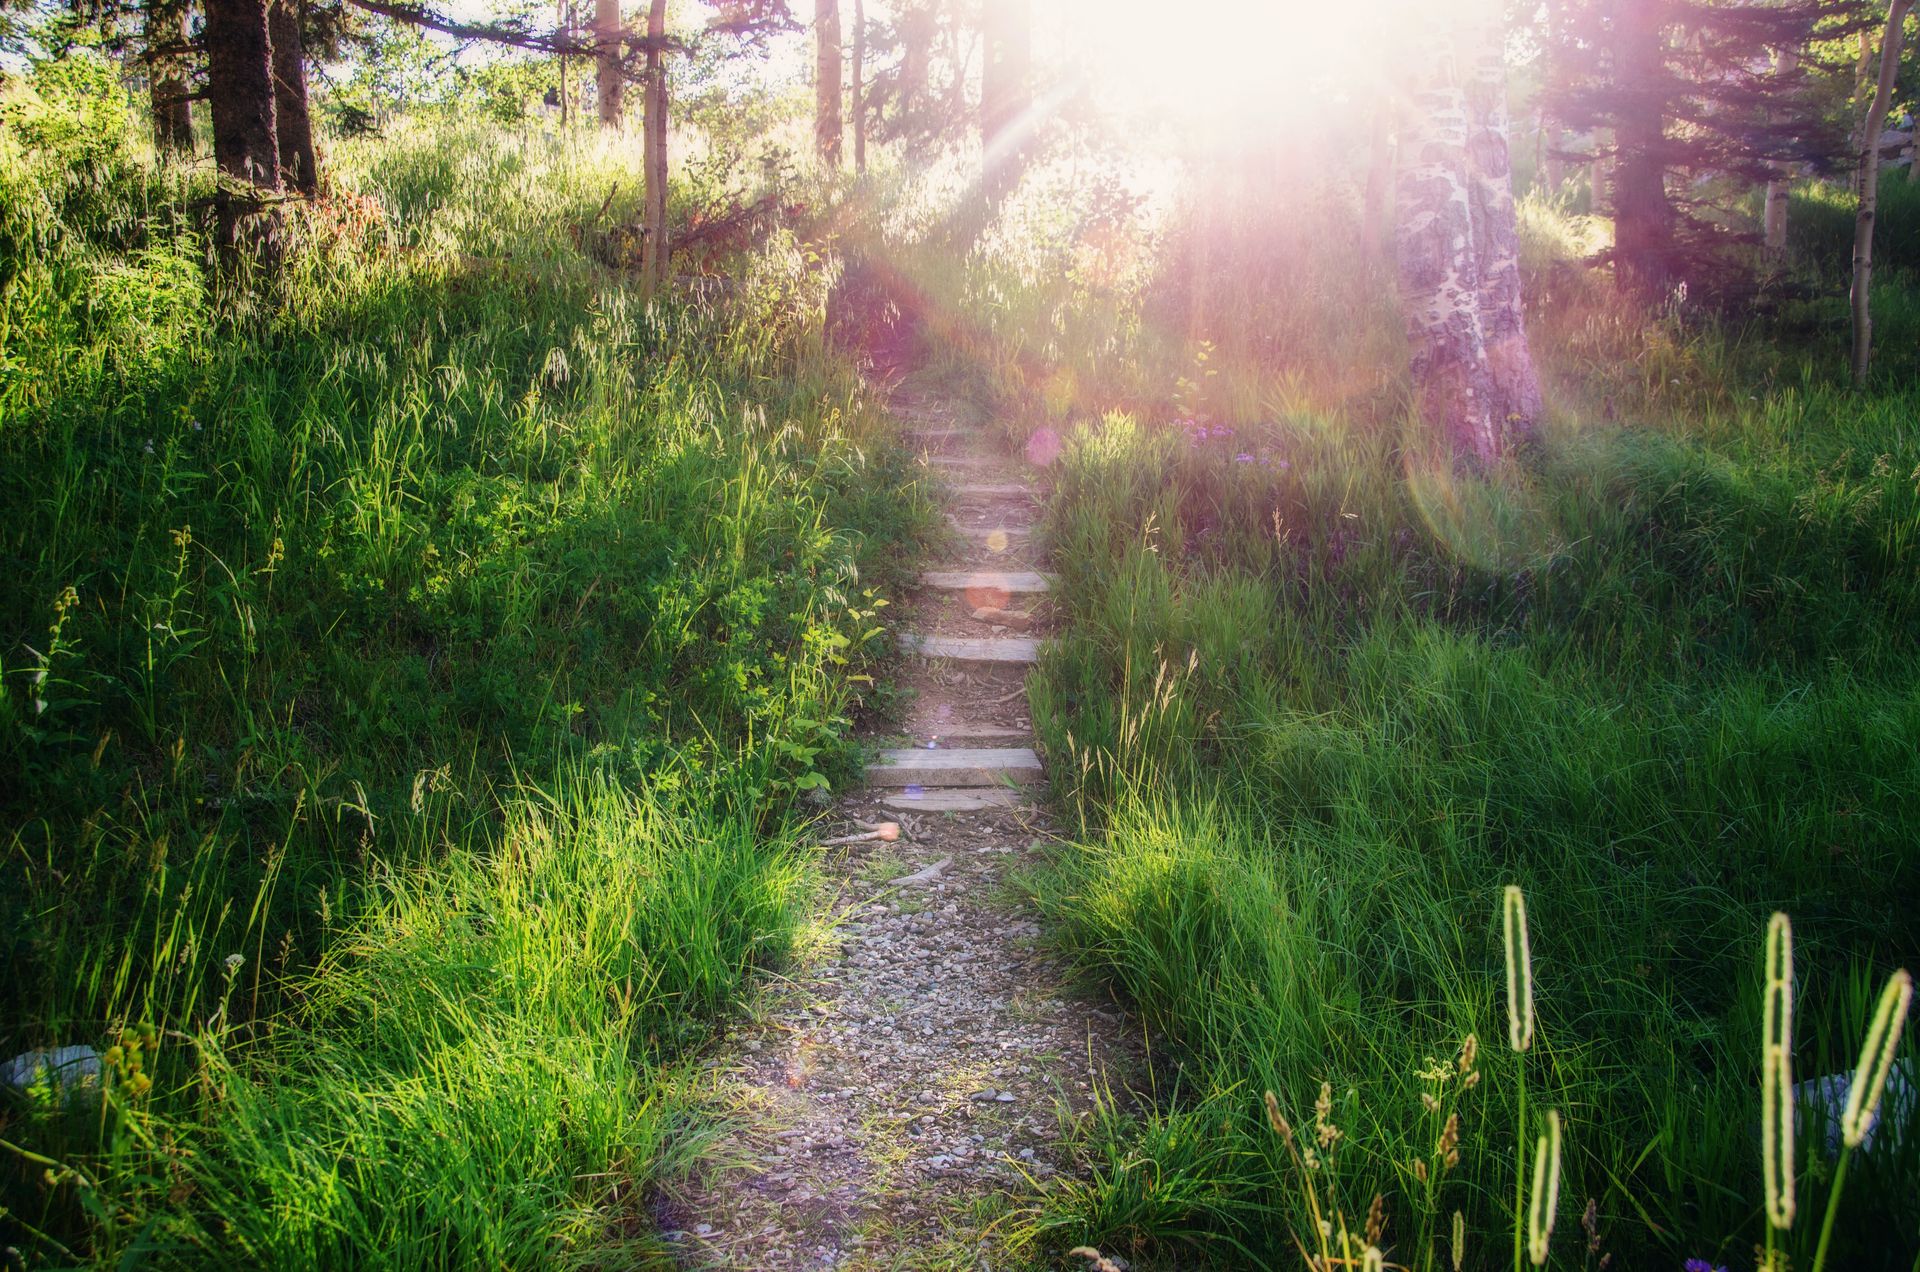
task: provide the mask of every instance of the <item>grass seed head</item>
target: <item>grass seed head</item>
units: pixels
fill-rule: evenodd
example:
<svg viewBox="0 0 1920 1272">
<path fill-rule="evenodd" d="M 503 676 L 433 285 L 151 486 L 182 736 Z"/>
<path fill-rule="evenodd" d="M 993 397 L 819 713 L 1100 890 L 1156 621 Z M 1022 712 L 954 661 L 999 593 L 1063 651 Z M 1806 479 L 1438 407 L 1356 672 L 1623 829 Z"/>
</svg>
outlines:
<svg viewBox="0 0 1920 1272">
<path fill-rule="evenodd" d="M 1794 1180 L 1794 1098 L 1791 1072 L 1792 940 L 1790 920 L 1778 911 L 1770 919 L 1766 940 L 1762 1064 L 1762 1151 L 1763 1183 L 1768 1224 L 1781 1231 L 1791 1226 L 1795 1213 Z"/>
<path fill-rule="evenodd" d="M 1899 969 L 1890 978 L 1879 999 L 1848 1094 L 1842 1121 L 1843 1143 L 1849 1148 L 1857 1148 L 1863 1143 L 1874 1122 L 1900 1041 L 1912 998 L 1912 978 L 1905 969 Z"/>
<path fill-rule="evenodd" d="M 1557 1206 L 1560 1184 L 1562 1152 L 1560 1117 L 1556 1109 L 1547 1112 L 1548 1133 L 1538 1138 L 1528 1219 L 1529 1252 L 1532 1263 L 1540 1267 L 1546 1263 Z"/>
<path fill-rule="evenodd" d="M 1463 1212 L 1456 1209 L 1452 1219 L 1451 1263 L 1454 1272 L 1460 1272 L 1463 1266 L 1466 1240 L 1466 1226 Z"/>
<path fill-rule="evenodd" d="M 1505 952 L 1510 1047 L 1516 1052 L 1524 1052 L 1530 1048 L 1534 1031 L 1534 1013 L 1529 941 L 1524 896 L 1518 885 L 1505 886 L 1503 897 L 1503 932 Z"/>
</svg>

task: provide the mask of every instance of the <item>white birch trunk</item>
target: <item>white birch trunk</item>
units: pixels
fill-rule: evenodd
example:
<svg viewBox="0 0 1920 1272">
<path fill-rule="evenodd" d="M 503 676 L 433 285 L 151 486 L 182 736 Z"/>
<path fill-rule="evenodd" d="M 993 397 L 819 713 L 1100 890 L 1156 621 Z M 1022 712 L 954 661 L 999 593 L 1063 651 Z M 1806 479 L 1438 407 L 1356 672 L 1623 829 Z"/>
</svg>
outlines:
<svg viewBox="0 0 1920 1272">
<path fill-rule="evenodd" d="M 1873 236 L 1877 207 L 1877 193 L 1880 164 L 1880 137 L 1898 72 L 1904 21 L 1911 0 L 1890 0 L 1888 17 L 1881 44 L 1880 70 L 1876 88 L 1862 125 L 1857 180 L 1860 197 L 1854 244 L 1851 303 L 1853 323 L 1852 372 L 1855 385 L 1864 385 L 1870 368 L 1872 324 L 1870 300 Z"/>
</svg>

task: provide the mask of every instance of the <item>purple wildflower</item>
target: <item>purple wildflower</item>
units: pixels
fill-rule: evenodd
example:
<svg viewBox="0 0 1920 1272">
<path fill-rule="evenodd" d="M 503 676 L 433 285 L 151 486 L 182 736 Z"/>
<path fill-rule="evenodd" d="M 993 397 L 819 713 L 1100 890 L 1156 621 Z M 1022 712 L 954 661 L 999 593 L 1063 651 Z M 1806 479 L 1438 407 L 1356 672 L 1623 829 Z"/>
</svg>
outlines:
<svg viewBox="0 0 1920 1272">
<path fill-rule="evenodd" d="M 1234 462 L 1242 464 L 1253 462 L 1255 457 L 1251 453 L 1242 452 L 1234 455 Z"/>
<path fill-rule="evenodd" d="M 1684 1265 L 1684 1272 L 1729 1272 L 1725 1265 L 1712 1264 L 1708 1260 L 1696 1258 L 1689 1258 Z"/>
</svg>

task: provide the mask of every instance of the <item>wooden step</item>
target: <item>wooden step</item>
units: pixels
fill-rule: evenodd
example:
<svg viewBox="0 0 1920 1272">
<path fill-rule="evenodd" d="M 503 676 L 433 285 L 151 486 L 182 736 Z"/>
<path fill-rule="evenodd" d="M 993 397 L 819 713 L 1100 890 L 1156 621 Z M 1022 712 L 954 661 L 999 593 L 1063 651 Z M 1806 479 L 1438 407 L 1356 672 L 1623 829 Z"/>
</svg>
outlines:
<svg viewBox="0 0 1920 1272">
<path fill-rule="evenodd" d="M 960 638 L 908 634 L 902 637 L 902 647 L 907 653 L 953 661 L 998 664 L 1031 664 L 1037 661 L 1038 639 L 1017 637 L 979 638 Z"/>
<path fill-rule="evenodd" d="M 1019 791 L 1003 787 L 952 787 L 917 791 L 905 791 L 884 797 L 880 802 L 890 809 L 908 812 L 966 812 L 1026 808 L 1031 806 Z"/>
<path fill-rule="evenodd" d="M 967 430 L 948 428 L 915 428 L 902 430 L 902 436 L 912 448 L 919 450 L 936 449 L 957 444 L 974 436 Z"/>
<path fill-rule="evenodd" d="M 971 455 L 929 454 L 921 458 L 920 462 L 926 465 L 946 469 L 982 472 L 990 470 L 1003 470 L 1008 466 L 1006 461 L 991 457 Z"/>
<path fill-rule="evenodd" d="M 1037 499 L 1040 495 L 1036 488 L 1025 483 L 1009 482 L 966 482 L 956 484 L 953 488 L 954 493 L 961 498 L 978 498 L 1024 496 Z"/>
<path fill-rule="evenodd" d="M 963 524 L 956 518 L 951 518 L 951 523 L 955 533 L 970 540 L 975 540 L 991 544 L 1002 539 L 1006 544 L 1023 543 L 1031 537 L 1032 531 L 1027 527 L 998 526 L 992 527 L 973 527 Z"/>
<path fill-rule="evenodd" d="M 1007 783 L 1032 784 L 1041 780 L 1043 766 L 1031 748 L 926 749 L 916 748 L 882 750 L 878 761 L 865 770 L 869 784 L 908 787 L 970 787 L 993 786 Z"/>
<path fill-rule="evenodd" d="M 1029 571 L 1014 572 L 954 570 L 933 570 L 922 573 L 922 586 L 945 591 L 974 592 L 989 592 L 1003 594 L 1023 594 L 1044 593 L 1049 591 L 1049 582 L 1043 575 Z"/>
<path fill-rule="evenodd" d="M 1005 744 L 1008 740 L 1031 741 L 1031 729 L 1022 727 L 958 721 L 931 725 L 917 725 L 907 731 L 908 737 L 923 742 L 936 738 L 941 745 L 954 746 L 963 743 Z"/>
</svg>

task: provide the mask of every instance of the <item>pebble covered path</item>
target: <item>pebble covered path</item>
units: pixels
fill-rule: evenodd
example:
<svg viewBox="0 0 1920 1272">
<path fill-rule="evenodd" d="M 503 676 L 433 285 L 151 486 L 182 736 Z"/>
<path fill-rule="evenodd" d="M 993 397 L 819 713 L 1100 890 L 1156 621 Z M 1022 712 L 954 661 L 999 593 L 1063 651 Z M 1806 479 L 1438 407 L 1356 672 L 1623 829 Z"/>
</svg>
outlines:
<svg viewBox="0 0 1920 1272">
<path fill-rule="evenodd" d="M 868 787 L 845 796 L 820 834 L 831 839 L 894 821 L 903 834 L 824 849 L 829 888 L 827 937 L 802 965 L 763 989 L 756 1010 L 719 1047 L 713 1071 L 731 1128 L 710 1152 L 711 1168 L 661 1201 L 659 1218 L 684 1268 L 769 1269 L 1004 1268 L 1001 1236 L 1035 1182 L 1072 1166 L 1058 1155 L 1063 1119 L 1084 1111 L 1129 1050 L 1129 1027 L 1116 1008 L 1066 988 L 1064 969 L 1037 944 L 1040 931 L 1008 877 L 1033 861 L 1052 832 L 1033 798 L 1043 774 L 1033 748 L 1024 681 L 1045 624 L 1046 575 L 1033 551 L 1042 470 L 988 454 L 984 438 L 947 420 L 938 402 L 899 394 L 894 402 L 926 467 L 948 493 L 954 548 L 905 604 L 907 706 L 868 773 Z"/>
</svg>

